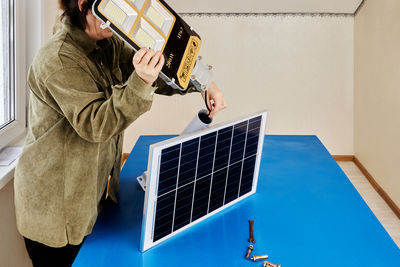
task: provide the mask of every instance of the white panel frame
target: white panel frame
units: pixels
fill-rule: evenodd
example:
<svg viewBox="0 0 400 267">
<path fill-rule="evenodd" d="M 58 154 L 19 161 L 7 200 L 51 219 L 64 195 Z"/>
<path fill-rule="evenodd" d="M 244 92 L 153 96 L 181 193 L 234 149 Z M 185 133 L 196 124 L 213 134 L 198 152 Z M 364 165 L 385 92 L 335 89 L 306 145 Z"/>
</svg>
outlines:
<svg viewBox="0 0 400 267">
<path fill-rule="evenodd" d="M 236 120 L 216 125 L 206 129 L 189 134 L 183 135 L 154 144 L 150 146 L 149 153 L 148 169 L 149 173 L 147 181 L 143 213 L 140 251 L 143 252 L 157 245 L 204 220 L 231 206 L 255 193 L 257 189 L 259 170 L 264 139 L 267 115 L 267 111 L 262 111 L 250 116 L 240 118 Z M 161 151 L 166 148 L 191 140 L 197 137 L 203 136 L 227 127 L 249 120 L 258 116 L 262 116 L 261 121 L 254 175 L 253 180 L 252 190 L 240 197 L 204 216 L 190 223 L 153 243 L 153 231 L 155 220 L 155 215 L 157 199 L 158 183 L 160 162 L 161 160 Z"/>
</svg>

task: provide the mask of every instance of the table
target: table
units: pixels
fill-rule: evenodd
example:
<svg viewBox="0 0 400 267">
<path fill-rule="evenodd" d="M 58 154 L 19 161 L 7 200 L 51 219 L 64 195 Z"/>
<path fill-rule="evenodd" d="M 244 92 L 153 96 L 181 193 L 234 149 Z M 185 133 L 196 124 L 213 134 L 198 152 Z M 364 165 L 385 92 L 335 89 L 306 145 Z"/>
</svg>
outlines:
<svg viewBox="0 0 400 267">
<path fill-rule="evenodd" d="M 139 250 L 144 194 L 136 179 L 147 167 L 149 145 L 172 136 L 140 136 L 122 171 L 118 205 L 109 204 L 104 207 L 98 218 L 92 234 L 88 236 L 79 253 L 73 266 L 119 266 L 258 266 L 262 266 L 262 262 L 254 262 L 244 259 L 248 244 L 249 228 L 248 219 L 255 220 L 254 229 L 256 242 L 253 255 L 269 254 L 271 263 L 280 263 L 284 267 L 346 267 L 370 266 L 383 267 L 400 266 L 400 250 L 393 241 L 343 172 L 316 136 L 289 136 L 267 135 L 264 142 L 257 193 L 235 205 L 185 231 L 142 254 Z"/>
</svg>

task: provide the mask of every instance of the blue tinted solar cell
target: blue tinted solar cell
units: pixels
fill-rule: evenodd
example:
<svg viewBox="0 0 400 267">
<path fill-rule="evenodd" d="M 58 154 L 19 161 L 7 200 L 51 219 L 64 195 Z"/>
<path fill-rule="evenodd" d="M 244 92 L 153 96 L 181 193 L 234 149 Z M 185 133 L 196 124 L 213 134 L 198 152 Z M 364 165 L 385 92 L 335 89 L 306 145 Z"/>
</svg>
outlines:
<svg viewBox="0 0 400 267">
<path fill-rule="evenodd" d="M 246 144 L 245 152 L 245 156 L 246 158 L 253 155 L 257 153 L 260 129 L 261 121 L 261 117 L 257 117 L 249 121 L 247 137 Z"/>
<path fill-rule="evenodd" d="M 244 147 L 246 139 L 247 129 L 247 121 L 234 125 L 234 129 L 232 143 L 231 153 L 230 160 L 230 164 L 232 164 L 238 161 L 243 159 Z"/>
<path fill-rule="evenodd" d="M 191 182 L 194 181 L 195 177 L 197 162 L 198 150 L 199 142 L 199 138 L 197 138 L 186 142 L 182 144 L 182 148 L 180 165 L 179 174 L 179 187 Z"/>
<path fill-rule="evenodd" d="M 211 175 L 207 175 L 209 176 L 204 177 L 199 180 L 196 181 L 195 195 L 194 198 L 193 206 L 192 221 L 194 221 L 201 217 L 202 217 L 207 214 L 208 208 L 209 193 L 210 189 Z"/>
<path fill-rule="evenodd" d="M 154 232 L 154 236 L 153 240 L 156 241 L 169 234 L 172 232 L 172 226 L 174 209 L 175 195 L 175 190 L 169 193 L 162 196 L 157 199 L 157 206 L 155 219 Z"/>
<path fill-rule="evenodd" d="M 240 196 L 241 196 L 251 191 L 252 187 L 254 174 L 256 159 L 256 155 L 254 155 L 244 160 L 242 174 L 240 189 Z"/>
<path fill-rule="evenodd" d="M 201 138 L 199 156 L 197 172 L 197 178 L 200 178 L 209 174 L 211 174 L 214 160 L 215 143 L 216 139 L 216 132 L 211 133 L 202 137 Z"/>
<path fill-rule="evenodd" d="M 239 185 L 241 176 L 242 168 L 242 161 L 240 161 L 230 166 L 229 167 L 227 184 L 226 189 L 225 200 L 224 204 L 226 204 L 232 201 L 237 198 L 238 198 L 239 190 Z"/>
<path fill-rule="evenodd" d="M 162 150 L 161 156 L 160 169 L 159 179 L 158 192 L 158 196 L 159 196 L 176 188 L 178 170 L 180 151 L 180 144 L 166 149 Z"/>
<path fill-rule="evenodd" d="M 211 212 L 216 209 L 217 209 L 223 205 L 225 188 L 227 175 L 227 168 L 224 168 L 214 173 L 212 179 L 211 198 L 210 196 L 209 212 Z"/>
<path fill-rule="evenodd" d="M 249 120 L 249 131 L 256 128 L 260 128 L 262 117 L 263 116 L 260 116 L 253 118 Z"/>
<path fill-rule="evenodd" d="M 173 146 L 169 148 L 163 149 L 161 155 L 161 164 L 160 168 L 162 168 L 162 163 L 168 162 L 168 161 L 179 158 L 180 153 L 180 149 L 181 145 L 179 144 L 174 146 Z"/>
<path fill-rule="evenodd" d="M 257 153 L 258 143 L 259 138 L 258 134 L 257 136 L 248 135 L 248 137 L 246 143 L 245 156 L 246 158 L 253 155 Z"/>
<path fill-rule="evenodd" d="M 179 188 L 177 192 L 176 205 L 175 210 L 174 231 L 175 231 L 186 225 L 190 223 L 191 212 L 193 195 L 194 183 L 189 184 Z"/>
<path fill-rule="evenodd" d="M 233 127 L 231 126 L 218 131 L 217 143 L 215 159 L 214 167 L 214 171 L 218 170 L 227 166 L 228 164 L 230 148 L 231 143 L 232 131 Z"/>
</svg>

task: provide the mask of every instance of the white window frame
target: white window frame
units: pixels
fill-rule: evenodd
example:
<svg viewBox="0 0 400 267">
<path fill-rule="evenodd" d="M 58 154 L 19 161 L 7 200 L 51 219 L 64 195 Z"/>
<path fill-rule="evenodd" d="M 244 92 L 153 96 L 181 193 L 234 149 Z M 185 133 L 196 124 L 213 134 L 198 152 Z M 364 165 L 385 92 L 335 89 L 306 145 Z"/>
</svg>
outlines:
<svg viewBox="0 0 400 267">
<path fill-rule="evenodd" d="M 26 133 L 27 123 L 27 88 L 26 75 L 27 73 L 26 62 L 26 9 L 25 0 L 14 0 L 14 17 L 13 15 L 14 23 L 13 25 L 14 29 L 14 39 L 12 44 L 14 45 L 14 67 L 13 71 L 14 81 L 14 98 L 15 116 L 14 120 L 0 130 L 0 149 L 21 138 Z"/>
</svg>

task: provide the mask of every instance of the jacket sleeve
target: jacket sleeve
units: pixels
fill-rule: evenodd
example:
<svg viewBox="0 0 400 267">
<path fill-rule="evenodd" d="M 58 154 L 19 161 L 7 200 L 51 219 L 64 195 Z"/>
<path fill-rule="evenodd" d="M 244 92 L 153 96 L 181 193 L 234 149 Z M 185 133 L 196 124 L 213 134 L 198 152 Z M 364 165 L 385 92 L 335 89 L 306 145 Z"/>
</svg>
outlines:
<svg viewBox="0 0 400 267">
<path fill-rule="evenodd" d="M 133 49 L 128 45 L 124 42 L 122 40 L 118 39 L 119 44 L 121 48 L 121 52 L 119 60 L 119 64 L 121 69 L 124 82 L 128 76 L 133 72 L 134 68 L 132 62 L 133 57 L 135 53 Z M 157 94 L 169 96 L 177 94 L 183 95 L 194 92 L 198 92 L 193 86 L 189 86 L 188 90 L 184 91 L 174 89 L 168 85 L 159 77 L 153 85 L 154 86 L 159 88 L 154 92 Z"/>
<path fill-rule="evenodd" d="M 190 85 L 186 91 L 182 91 L 177 89 L 175 89 L 166 84 L 166 82 L 162 79 L 159 76 L 156 81 L 153 85 L 157 88 L 155 92 L 156 94 L 169 96 L 177 94 L 184 95 L 188 93 L 197 92 L 198 92 L 194 86 Z"/>
<path fill-rule="evenodd" d="M 120 40 L 119 39 L 119 43 L 121 51 L 119 59 L 119 66 L 121 70 L 123 77 L 123 81 L 126 81 L 128 78 L 132 73 L 134 71 L 134 67 L 132 62 L 134 53 L 134 50 L 128 45 L 124 42 Z"/>
<path fill-rule="evenodd" d="M 64 68 L 52 74 L 44 83 L 49 98 L 48 102 L 53 102 L 53 106 L 63 114 L 80 137 L 90 142 L 102 142 L 106 141 L 125 130 L 130 124 L 142 114 L 150 109 L 155 88 L 147 85 L 134 71 L 129 77 L 125 84 L 112 87 L 113 92 L 110 98 L 106 99 L 104 93 L 99 91 L 96 83 L 91 76 L 82 69 L 78 67 L 72 67 L 68 68 Z"/>
</svg>

